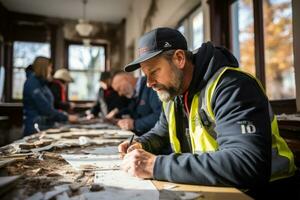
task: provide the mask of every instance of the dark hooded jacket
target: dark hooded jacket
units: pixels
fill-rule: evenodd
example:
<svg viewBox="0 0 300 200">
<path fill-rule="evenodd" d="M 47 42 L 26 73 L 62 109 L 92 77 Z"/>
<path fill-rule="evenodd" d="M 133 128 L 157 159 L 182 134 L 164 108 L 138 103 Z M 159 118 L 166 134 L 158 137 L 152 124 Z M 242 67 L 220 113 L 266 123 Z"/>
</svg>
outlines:
<svg viewBox="0 0 300 200">
<path fill-rule="evenodd" d="M 113 90 L 112 86 L 105 90 L 104 89 L 100 87 L 97 95 L 97 99 L 93 107 L 91 108 L 91 112 L 94 116 L 98 116 L 101 111 L 104 117 L 108 113 L 115 108 L 118 108 L 119 110 L 125 108 L 129 103 L 130 99 L 127 98 L 123 96 L 119 96 L 117 92 Z"/>
<path fill-rule="evenodd" d="M 211 104 L 215 115 L 216 125 L 215 130 L 217 134 L 218 151 L 199 154 L 192 154 L 189 142 L 189 138 L 185 133 L 186 128 L 188 128 L 188 120 L 184 106 L 184 101 L 183 96 L 178 96 L 174 98 L 175 106 L 175 113 L 177 136 L 180 142 L 182 154 L 171 153 L 170 155 L 160 155 L 164 149 L 169 147 L 168 123 L 163 112 L 161 114 L 160 119 L 153 129 L 136 140 L 142 143 L 144 149 L 158 155 L 154 167 L 154 178 L 160 180 L 165 180 L 173 182 L 184 183 L 208 185 L 229 186 L 233 186 L 241 188 L 249 188 L 258 187 L 267 183 L 270 177 L 271 163 L 271 135 L 270 122 L 268 112 L 268 101 L 263 92 L 255 81 L 244 74 L 239 72 L 230 70 L 225 72 L 218 83 L 214 93 Z M 188 106 L 190 111 L 191 103 L 193 96 L 203 88 L 218 69 L 227 66 L 238 67 L 238 62 L 230 52 L 223 48 L 215 47 L 210 43 L 204 43 L 194 56 L 193 61 L 194 67 L 193 78 L 188 90 Z M 256 126 L 256 132 L 252 134 L 242 134 L 241 125 L 242 121 L 250 121 Z"/>
<path fill-rule="evenodd" d="M 71 108 L 71 106 L 70 102 L 67 101 L 65 96 L 66 90 L 63 85 L 63 80 L 55 79 L 52 80 L 52 81 L 48 83 L 48 87 L 50 90 L 54 98 L 54 105 L 55 109 L 57 109 L 68 112 Z"/>
<path fill-rule="evenodd" d="M 156 123 L 159 119 L 161 111 L 162 104 L 159 99 L 155 91 L 154 91 L 146 85 L 146 77 L 140 77 L 137 84 L 135 97 L 132 98 L 128 106 L 120 111 L 117 116 L 117 117 L 121 117 L 123 115 L 129 115 L 133 120 L 134 118 L 134 127 L 133 132 L 137 135 L 141 135 L 146 132 L 153 128 Z"/>
<path fill-rule="evenodd" d="M 30 135 L 37 132 L 37 131 L 34 127 L 35 122 L 39 125 L 39 129 L 42 130 L 53 127 L 55 122 L 66 122 L 68 119 L 67 115 L 59 111 L 54 108 L 53 97 L 52 93 L 47 86 L 47 81 L 38 77 L 29 69 L 26 73 L 27 78 L 24 84 L 23 95 L 23 112 L 24 132 L 24 136 Z"/>
</svg>

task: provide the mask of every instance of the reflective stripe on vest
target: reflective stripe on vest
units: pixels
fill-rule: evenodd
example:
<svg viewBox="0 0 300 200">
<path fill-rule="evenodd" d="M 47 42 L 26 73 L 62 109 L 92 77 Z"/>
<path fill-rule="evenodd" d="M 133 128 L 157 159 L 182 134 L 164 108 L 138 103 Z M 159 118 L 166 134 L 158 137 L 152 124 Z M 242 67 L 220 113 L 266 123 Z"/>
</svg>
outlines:
<svg viewBox="0 0 300 200">
<path fill-rule="evenodd" d="M 215 117 L 211 105 L 211 101 L 215 89 L 221 77 L 225 71 L 230 70 L 238 71 L 247 75 L 255 80 L 256 80 L 263 92 L 264 90 L 260 82 L 250 74 L 242 71 L 239 68 L 225 67 L 218 70 L 209 81 L 206 86 L 202 89 L 200 93 L 195 94 L 192 101 L 189 119 L 189 123 L 190 137 L 192 145 L 193 153 L 197 153 L 199 154 L 207 152 L 213 152 L 218 150 L 218 144 L 216 140 L 216 134 L 214 130 L 215 124 Z M 293 154 L 282 137 L 280 136 L 276 117 L 273 113 L 270 104 L 269 107 L 269 113 L 272 131 L 272 158 L 271 181 L 272 181 L 291 176 L 293 175 L 296 169 L 294 162 L 294 158 Z M 175 153 L 180 153 L 180 144 L 176 134 L 176 125 L 174 109 L 174 101 L 170 101 L 163 104 L 164 111 L 169 125 L 169 130 L 170 142 Z M 199 112 L 202 108 L 208 115 L 208 119 L 211 123 L 211 127 L 204 126 L 201 118 Z"/>
<path fill-rule="evenodd" d="M 169 133 L 170 143 L 173 151 L 177 153 L 181 153 L 181 150 L 180 143 L 176 135 L 176 125 L 174 103 L 173 101 L 169 101 L 168 103 L 163 102 L 163 107 L 164 111 L 167 111 L 167 113 L 165 112 L 168 123 L 168 127 Z"/>
</svg>

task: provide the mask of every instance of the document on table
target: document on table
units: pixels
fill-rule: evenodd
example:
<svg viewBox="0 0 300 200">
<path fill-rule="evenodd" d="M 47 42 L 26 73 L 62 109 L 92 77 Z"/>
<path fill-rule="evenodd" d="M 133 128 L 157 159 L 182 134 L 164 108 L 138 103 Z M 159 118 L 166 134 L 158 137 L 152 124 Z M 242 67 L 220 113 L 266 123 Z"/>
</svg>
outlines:
<svg viewBox="0 0 300 200">
<path fill-rule="evenodd" d="M 116 146 L 108 146 L 106 147 L 98 147 L 91 150 L 83 150 L 83 152 L 94 155 L 118 155 L 119 151 L 118 153 L 118 147 Z"/>
<path fill-rule="evenodd" d="M 150 180 L 146 180 L 135 177 L 130 176 L 130 175 L 123 171 L 118 170 L 114 170 L 108 171 L 110 170 L 106 171 L 96 171 L 94 181 L 94 183 L 104 185 L 105 188 L 109 187 L 116 188 L 121 188 L 118 190 L 119 196 L 121 192 L 121 194 L 123 199 L 142 199 L 148 200 L 146 199 L 152 200 L 159 199 L 159 192 Z M 115 199 L 111 195 L 111 199 Z M 108 194 L 110 190 L 107 190 Z M 101 194 L 101 197 L 103 197 L 103 194 Z M 112 195 L 114 194 L 109 194 Z"/>
<path fill-rule="evenodd" d="M 119 157 L 119 155 L 96 155 L 68 154 L 61 154 L 62 157 L 72 166 L 77 170 L 90 170 L 94 171 L 101 170 L 115 170 L 120 168 L 121 161 Z"/>
<path fill-rule="evenodd" d="M 87 155 L 74 155 L 62 154 L 61 156 L 70 164 L 77 170 L 91 170 L 95 171 L 94 183 L 102 185 L 106 188 L 102 191 L 96 192 L 91 192 L 85 193 L 81 195 L 86 199 L 90 200 L 102 198 L 101 199 L 109 200 L 120 199 L 121 196 L 123 200 L 124 199 L 136 200 L 138 199 L 149 200 L 154 200 L 159 199 L 159 192 L 150 180 L 145 180 L 133 177 L 124 172 L 120 170 L 121 160 L 118 154 L 116 145 L 111 147 L 101 147 L 90 150 L 84 151 L 91 154 Z"/>
</svg>

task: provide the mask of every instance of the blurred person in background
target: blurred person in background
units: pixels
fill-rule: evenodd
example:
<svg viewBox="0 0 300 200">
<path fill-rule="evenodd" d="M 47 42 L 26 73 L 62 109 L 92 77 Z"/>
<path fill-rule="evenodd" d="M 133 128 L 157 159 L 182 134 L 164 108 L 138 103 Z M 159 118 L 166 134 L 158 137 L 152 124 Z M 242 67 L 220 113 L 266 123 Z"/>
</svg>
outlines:
<svg viewBox="0 0 300 200">
<path fill-rule="evenodd" d="M 142 77 L 136 78 L 131 74 L 122 72 L 115 75 L 113 79 L 112 84 L 113 89 L 117 91 L 120 96 L 126 96 L 127 98 L 131 98 L 130 104 L 125 108 L 121 110 L 113 110 L 106 116 L 108 119 L 113 118 L 119 118 L 117 125 L 121 128 L 125 130 L 129 130 L 134 131 L 136 135 L 140 135 L 150 130 L 155 124 L 158 120 L 160 115 L 161 109 L 161 103 L 156 93 L 150 88 L 146 87 L 146 77 Z"/>
<path fill-rule="evenodd" d="M 103 117 L 107 115 L 108 113 L 114 109 L 121 109 L 127 106 L 129 102 L 129 99 L 125 97 L 121 96 L 119 96 L 117 92 L 111 87 L 112 77 L 111 73 L 109 72 L 102 72 L 100 76 L 99 83 L 100 85 L 97 97 L 97 99 L 94 104 L 94 105 L 91 109 L 86 112 L 87 116 L 87 119 L 92 119 L 98 117 Z"/>
<path fill-rule="evenodd" d="M 29 65 L 25 68 L 26 80 L 28 78 L 31 73 L 33 73 L 33 67 L 31 63 L 30 65 Z"/>
<path fill-rule="evenodd" d="M 67 92 L 66 90 L 69 83 L 73 82 L 73 79 L 67 69 L 63 68 L 59 69 L 54 73 L 53 80 L 49 82 L 48 86 L 52 93 L 54 98 L 54 105 L 55 109 L 57 109 L 69 112 L 70 111 L 72 111 L 75 106 L 75 104 L 67 101 Z"/>
<path fill-rule="evenodd" d="M 40 130 L 44 130 L 53 127 L 55 122 L 68 122 L 66 121 L 74 122 L 78 120 L 77 116 L 73 115 L 68 115 L 54 108 L 54 99 L 52 94 L 47 85 L 48 80 L 51 75 L 52 68 L 52 64 L 50 59 L 46 57 L 38 56 L 34 61 L 32 65 L 32 72 L 28 71 L 26 80 L 24 84 L 23 95 L 23 110 L 24 136 L 30 135 L 37 132 L 34 124 L 37 124 Z"/>
</svg>

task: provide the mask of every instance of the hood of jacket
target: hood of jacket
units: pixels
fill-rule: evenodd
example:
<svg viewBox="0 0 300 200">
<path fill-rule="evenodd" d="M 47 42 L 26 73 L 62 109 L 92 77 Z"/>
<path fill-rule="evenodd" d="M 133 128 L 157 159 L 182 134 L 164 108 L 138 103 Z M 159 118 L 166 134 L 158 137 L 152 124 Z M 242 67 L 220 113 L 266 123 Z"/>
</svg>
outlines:
<svg viewBox="0 0 300 200">
<path fill-rule="evenodd" d="M 239 65 L 237 60 L 226 48 L 220 47 L 216 47 L 210 42 L 206 42 L 208 43 L 203 43 L 201 47 L 197 50 L 193 57 L 193 61 L 194 67 L 193 77 L 191 83 L 189 87 L 189 97 L 194 96 L 194 94 L 200 91 L 207 83 L 212 76 L 221 68 L 225 66 L 234 67 L 238 67 Z"/>
</svg>

